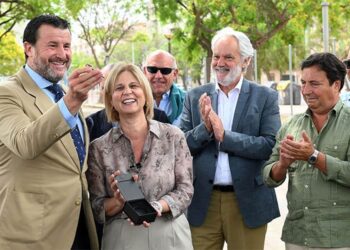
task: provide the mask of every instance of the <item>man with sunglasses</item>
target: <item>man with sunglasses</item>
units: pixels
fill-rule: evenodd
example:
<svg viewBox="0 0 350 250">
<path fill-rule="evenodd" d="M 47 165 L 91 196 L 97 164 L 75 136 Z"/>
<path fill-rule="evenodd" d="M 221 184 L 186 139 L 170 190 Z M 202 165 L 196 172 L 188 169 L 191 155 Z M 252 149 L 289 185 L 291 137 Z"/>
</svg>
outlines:
<svg viewBox="0 0 350 250">
<path fill-rule="evenodd" d="M 149 81 L 151 85 L 154 99 L 154 103 L 155 107 L 159 109 L 164 111 L 167 115 L 169 120 L 172 124 L 177 126 L 179 125 L 185 96 L 185 92 L 178 87 L 174 82 L 178 75 L 178 71 L 176 61 L 174 57 L 169 53 L 163 50 L 156 50 L 148 55 L 145 62 L 144 67 L 144 72 Z"/>
</svg>

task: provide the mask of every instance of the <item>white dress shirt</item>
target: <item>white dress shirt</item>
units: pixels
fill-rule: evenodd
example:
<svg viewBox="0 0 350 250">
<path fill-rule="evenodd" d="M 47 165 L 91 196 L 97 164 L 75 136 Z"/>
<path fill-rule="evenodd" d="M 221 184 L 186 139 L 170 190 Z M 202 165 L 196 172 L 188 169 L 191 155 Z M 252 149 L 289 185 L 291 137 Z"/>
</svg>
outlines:
<svg viewBox="0 0 350 250">
<path fill-rule="evenodd" d="M 222 122 L 225 130 L 231 130 L 235 111 L 238 99 L 242 84 L 243 78 L 242 76 L 235 88 L 229 91 L 228 96 L 222 91 L 217 82 L 216 86 L 216 90 L 218 94 L 218 115 Z M 214 181 L 214 185 L 232 185 L 232 179 L 229 162 L 228 154 L 224 152 L 219 151 Z"/>
</svg>

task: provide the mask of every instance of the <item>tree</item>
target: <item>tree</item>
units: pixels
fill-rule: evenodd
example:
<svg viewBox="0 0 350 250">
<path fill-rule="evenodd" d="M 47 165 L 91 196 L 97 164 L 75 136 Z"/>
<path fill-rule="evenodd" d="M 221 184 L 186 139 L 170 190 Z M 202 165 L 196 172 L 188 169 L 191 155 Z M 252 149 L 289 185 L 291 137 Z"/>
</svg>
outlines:
<svg viewBox="0 0 350 250">
<path fill-rule="evenodd" d="M 206 53 L 207 61 L 207 67 L 206 71 L 207 79 L 210 79 L 210 61 L 212 56 L 211 45 L 211 38 L 216 31 L 225 26 L 230 26 L 241 31 L 246 33 L 250 38 L 256 50 L 263 45 L 278 32 L 281 31 L 292 17 L 299 1 L 278 1 L 277 5 L 274 0 L 241 1 L 233 0 L 221 1 L 213 0 L 185 1 L 175 0 L 171 1 L 161 0 L 154 0 L 155 5 L 161 21 L 179 22 L 178 17 L 185 20 L 184 37 L 190 42 L 188 45 L 193 48 L 193 43 L 199 44 Z"/>
<path fill-rule="evenodd" d="M 0 40 L 13 28 L 16 23 L 18 16 L 14 13 L 16 12 L 17 2 L 19 1 L 13 0 L 7 0 L 9 1 L 0 0 L 0 28 L 4 29 L 0 32 Z"/>
<path fill-rule="evenodd" d="M 101 0 L 81 10 L 77 19 L 82 29 L 82 35 L 79 37 L 86 41 L 91 51 L 95 61 L 96 66 L 100 68 L 108 63 L 115 50 L 116 47 L 122 39 L 126 39 L 138 22 L 138 17 L 134 14 L 138 11 L 134 6 L 132 0 L 123 0 L 115 1 Z M 99 59 L 102 54 L 103 60 Z"/>
<path fill-rule="evenodd" d="M 71 65 L 71 69 L 81 68 L 88 64 L 90 65 L 94 65 L 95 62 L 93 57 L 91 55 L 81 52 L 78 51 L 78 52 L 73 51 L 72 61 Z"/>
<path fill-rule="evenodd" d="M 11 32 L 7 32 L 0 41 L 0 75 L 3 75 L 8 76 L 14 74 L 20 67 L 20 66 L 24 64 L 24 57 L 23 50 L 19 44 L 17 42 L 14 36 Z"/>
<path fill-rule="evenodd" d="M 111 60 L 113 62 L 123 61 L 128 62 L 132 62 L 136 65 L 141 67 L 143 62 L 149 51 L 153 49 L 152 43 L 151 39 L 149 35 L 143 31 L 139 31 L 129 35 L 130 38 L 121 42 L 116 49 L 114 54 L 112 55 Z"/>
<path fill-rule="evenodd" d="M 89 0 L 80 1 L 70 0 L 52 0 L 48 1 L 28 0 L 0 0 L 0 27 L 1 31 L 0 36 L 0 40 L 19 22 L 24 20 L 28 20 L 40 14 L 44 13 L 48 13 L 60 15 L 61 17 L 68 18 L 72 15 L 74 16 L 84 5 L 90 2 Z"/>
<path fill-rule="evenodd" d="M 263 65 L 265 70 L 272 64 L 282 70 L 286 70 L 288 66 L 286 59 L 288 55 L 288 50 L 283 51 L 282 55 L 278 49 L 289 44 L 293 44 L 301 48 L 304 46 L 304 32 L 309 23 L 315 20 L 319 22 L 321 15 L 321 5 L 318 1 L 308 0 L 303 1 L 295 0 L 286 1 L 280 0 L 252 0 L 254 1 L 222 0 L 153 0 L 157 14 L 163 23 L 173 23 L 177 25 L 174 39 L 181 40 L 187 55 L 189 60 L 199 58 L 193 54 L 201 51 L 193 48 L 200 46 L 206 57 L 207 63 L 206 74 L 208 80 L 210 75 L 210 62 L 212 54 L 210 41 L 215 32 L 224 27 L 229 26 L 235 29 L 246 33 L 251 40 L 254 47 L 258 52 L 258 65 Z M 330 0 L 331 7 L 338 10 L 331 17 L 330 23 L 340 23 L 344 24 L 349 17 L 349 10 L 348 5 L 345 0 Z M 302 56 L 305 51 L 300 50 L 300 56 Z M 339 30 L 334 24 L 334 31 Z M 282 59 L 283 64 L 280 63 Z"/>
<path fill-rule="evenodd" d="M 179 33 L 179 29 L 174 30 L 174 35 L 175 39 L 172 39 L 173 49 L 173 53 L 176 58 L 179 70 L 179 77 L 181 77 L 185 89 L 192 87 L 192 82 L 196 85 L 201 85 L 207 81 L 206 79 L 203 79 L 203 73 L 202 71 L 206 57 L 202 47 L 198 46 L 194 46 L 194 43 L 186 44 L 189 42 L 183 37 L 183 34 Z M 188 54 L 186 50 L 190 51 L 192 52 Z M 183 48 L 187 48 L 184 52 Z"/>
</svg>

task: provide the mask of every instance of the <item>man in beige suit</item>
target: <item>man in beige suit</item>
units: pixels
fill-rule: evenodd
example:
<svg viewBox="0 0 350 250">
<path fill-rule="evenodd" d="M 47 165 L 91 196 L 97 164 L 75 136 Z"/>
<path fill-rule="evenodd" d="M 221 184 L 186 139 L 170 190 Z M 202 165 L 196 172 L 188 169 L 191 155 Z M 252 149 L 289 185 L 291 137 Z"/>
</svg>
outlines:
<svg viewBox="0 0 350 250">
<path fill-rule="evenodd" d="M 68 79 L 69 86 L 65 95 L 57 84 L 62 79 L 71 63 L 71 35 L 68 22 L 56 16 L 50 15 L 42 15 L 30 20 L 24 32 L 23 40 L 26 59 L 26 65 L 16 74 L 6 81 L 0 84 L 0 250 L 11 249 L 55 249 L 59 250 L 72 249 L 98 249 L 95 226 L 93 221 L 87 188 L 85 173 L 87 169 L 85 153 L 89 143 L 86 125 L 79 111 L 83 102 L 87 97 L 88 91 L 102 80 L 102 73 L 89 67 L 75 70 Z"/>
</svg>

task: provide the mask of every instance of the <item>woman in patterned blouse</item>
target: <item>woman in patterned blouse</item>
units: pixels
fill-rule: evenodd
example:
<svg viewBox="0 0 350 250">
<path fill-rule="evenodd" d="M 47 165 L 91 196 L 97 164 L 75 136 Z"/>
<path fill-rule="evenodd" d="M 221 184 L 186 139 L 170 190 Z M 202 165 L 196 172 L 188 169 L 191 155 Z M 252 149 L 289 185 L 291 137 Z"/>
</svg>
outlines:
<svg viewBox="0 0 350 250">
<path fill-rule="evenodd" d="M 174 126 L 152 120 L 153 114 L 153 98 L 150 85 L 140 69 L 134 65 L 121 63 L 114 66 L 106 79 L 105 96 L 106 113 L 109 121 L 115 124 L 114 128 L 103 136 L 93 141 L 90 146 L 88 162 L 89 168 L 87 175 L 93 210 L 97 221 L 104 224 L 104 230 L 102 242 L 102 249 L 185 249 L 193 249 L 191 239 L 189 225 L 184 214 L 191 201 L 193 193 L 192 178 L 192 158 L 182 131 Z M 130 173 L 134 175 L 146 199 L 158 211 L 158 216 L 153 223 L 144 222 L 142 226 L 135 226 L 126 220 L 127 216 L 123 212 L 124 200 L 119 191 L 113 177 L 124 173 Z"/>
</svg>

